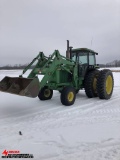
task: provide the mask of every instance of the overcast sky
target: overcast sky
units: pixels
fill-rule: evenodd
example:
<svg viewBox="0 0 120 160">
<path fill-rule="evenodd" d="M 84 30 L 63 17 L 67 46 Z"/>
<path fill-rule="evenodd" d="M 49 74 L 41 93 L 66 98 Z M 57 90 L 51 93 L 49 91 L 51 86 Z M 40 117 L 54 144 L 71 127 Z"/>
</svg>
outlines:
<svg viewBox="0 0 120 160">
<path fill-rule="evenodd" d="M 65 55 L 66 49 L 66 40 L 69 39 L 70 41 L 70 45 L 76 48 L 81 48 L 83 47 L 92 49 L 99 53 L 97 57 L 97 63 L 104 63 L 112 61 L 116 59 L 120 59 L 120 0 L 0 0 L 0 65 L 11 64 L 22 64 L 30 62 L 41 50 L 47 55 L 51 54 L 55 49 L 58 49 L 62 55 Z"/>
</svg>

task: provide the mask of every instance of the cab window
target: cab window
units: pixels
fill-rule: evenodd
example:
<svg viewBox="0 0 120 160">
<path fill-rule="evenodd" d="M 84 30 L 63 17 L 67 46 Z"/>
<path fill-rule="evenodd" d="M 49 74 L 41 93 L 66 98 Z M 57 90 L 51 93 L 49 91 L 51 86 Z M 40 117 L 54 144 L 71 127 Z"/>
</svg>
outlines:
<svg viewBox="0 0 120 160">
<path fill-rule="evenodd" d="M 95 65 L 95 57 L 94 53 L 89 53 L 89 65 Z"/>
</svg>

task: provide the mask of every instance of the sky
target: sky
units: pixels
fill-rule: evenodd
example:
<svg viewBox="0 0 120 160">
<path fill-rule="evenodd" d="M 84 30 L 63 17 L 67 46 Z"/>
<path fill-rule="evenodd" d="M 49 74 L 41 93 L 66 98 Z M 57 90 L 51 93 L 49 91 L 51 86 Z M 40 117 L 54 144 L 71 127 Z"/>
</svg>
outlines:
<svg viewBox="0 0 120 160">
<path fill-rule="evenodd" d="M 33 58 L 37 56 L 40 51 L 44 52 L 46 56 L 53 53 L 55 49 L 59 50 L 61 54 L 65 56 L 66 52 L 66 40 L 70 40 L 70 45 L 74 48 L 88 48 L 98 52 L 97 63 L 105 63 L 110 62 L 114 60 L 120 60 L 120 0 L 0 0 L 0 66 L 8 64 L 12 65 L 17 64 L 23 64 L 31 62 Z"/>
</svg>

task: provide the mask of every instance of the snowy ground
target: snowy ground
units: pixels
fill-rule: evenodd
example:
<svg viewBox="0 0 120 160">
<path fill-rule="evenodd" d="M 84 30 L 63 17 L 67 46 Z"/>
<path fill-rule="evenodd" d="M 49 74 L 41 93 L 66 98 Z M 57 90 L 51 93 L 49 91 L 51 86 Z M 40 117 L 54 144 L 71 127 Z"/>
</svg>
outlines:
<svg viewBox="0 0 120 160">
<path fill-rule="evenodd" d="M 52 99 L 48 101 L 41 101 L 37 98 L 33 99 L 32 98 L 22 97 L 1 92 L 0 93 L 0 159 L 4 150 L 20 150 L 21 153 L 29 153 L 33 154 L 35 160 L 120 160 L 120 72 L 115 72 L 114 75 L 115 85 L 113 95 L 110 100 L 101 100 L 98 98 L 88 99 L 85 94 L 83 90 L 77 94 L 77 98 L 74 105 L 69 107 L 62 106 L 60 100 L 60 92 L 55 91 Z M 5 75 L 12 76 L 18 76 L 22 71 L 0 71 L 0 81 Z M 21 137 L 17 132 L 22 131 L 23 135 Z"/>
</svg>

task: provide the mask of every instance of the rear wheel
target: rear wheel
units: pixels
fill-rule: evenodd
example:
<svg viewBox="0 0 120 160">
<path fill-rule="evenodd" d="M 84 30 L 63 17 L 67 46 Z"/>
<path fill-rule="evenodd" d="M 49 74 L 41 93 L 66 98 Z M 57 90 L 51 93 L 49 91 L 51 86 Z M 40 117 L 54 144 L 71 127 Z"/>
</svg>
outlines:
<svg viewBox="0 0 120 160">
<path fill-rule="evenodd" d="M 112 71 L 108 69 L 104 69 L 103 71 L 102 69 L 98 77 L 97 85 L 97 89 L 98 95 L 100 99 L 110 99 L 111 96 L 113 92 L 114 82 Z"/>
<path fill-rule="evenodd" d="M 39 93 L 38 96 L 40 100 L 48 100 L 52 98 L 53 94 L 53 90 L 52 90 L 45 86 L 45 87 L 42 88 Z"/>
<path fill-rule="evenodd" d="M 87 76 L 86 74 L 84 85 L 85 85 L 85 92 L 88 98 L 89 97 L 90 98 L 97 97 L 97 79 L 99 74 L 99 70 L 95 70 L 88 72 Z"/>
<path fill-rule="evenodd" d="M 74 104 L 76 97 L 76 92 L 74 88 L 69 86 L 67 87 L 66 87 L 62 90 L 61 94 L 61 98 L 60 96 L 61 100 L 61 103 L 66 106 L 69 106 Z"/>
</svg>

